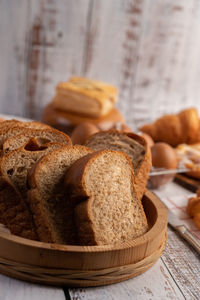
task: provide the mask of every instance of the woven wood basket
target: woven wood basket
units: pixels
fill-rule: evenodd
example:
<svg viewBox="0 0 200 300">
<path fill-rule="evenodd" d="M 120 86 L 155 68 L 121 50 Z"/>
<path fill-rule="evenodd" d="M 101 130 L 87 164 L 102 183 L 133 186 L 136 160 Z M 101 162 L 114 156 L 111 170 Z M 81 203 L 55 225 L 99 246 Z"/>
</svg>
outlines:
<svg viewBox="0 0 200 300">
<path fill-rule="evenodd" d="M 143 203 L 150 227 L 147 233 L 140 237 L 122 244 L 113 246 L 73 246 L 43 243 L 21 238 L 10 234 L 2 227 L 0 233 L 0 272 L 6 275 L 19 279 L 43 284 L 76 287 L 99 286 L 119 282 L 139 275 L 149 269 L 157 260 L 161 255 L 166 243 L 167 216 L 167 212 L 161 201 L 152 193 L 147 191 L 143 199 Z"/>
</svg>

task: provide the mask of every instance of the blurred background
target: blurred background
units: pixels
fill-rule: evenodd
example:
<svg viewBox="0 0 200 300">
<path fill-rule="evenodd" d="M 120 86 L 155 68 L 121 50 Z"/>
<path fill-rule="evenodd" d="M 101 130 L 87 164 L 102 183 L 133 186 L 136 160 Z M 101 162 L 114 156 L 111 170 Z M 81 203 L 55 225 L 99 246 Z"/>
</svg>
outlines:
<svg viewBox="0 0 200 300">
<path fill-rule="evenodd" d="M 0 0 L 0 113 L 40 119 L 42 110 L 51 100 L 55 93 L 55 87 L 59 81 L 67 81 L 71 75 L 79 75 L 104 81 L 115 85 L 120 91 L 117 106 L 124 116 L 128 125 L 134 127 L 153 120 L 164 113 L 177 112 L 181 109 L 194 106 L 200 109 L 200 0 L 194 0 L 71 0 L 20 0 L 14 1 Z"/>
</svg>

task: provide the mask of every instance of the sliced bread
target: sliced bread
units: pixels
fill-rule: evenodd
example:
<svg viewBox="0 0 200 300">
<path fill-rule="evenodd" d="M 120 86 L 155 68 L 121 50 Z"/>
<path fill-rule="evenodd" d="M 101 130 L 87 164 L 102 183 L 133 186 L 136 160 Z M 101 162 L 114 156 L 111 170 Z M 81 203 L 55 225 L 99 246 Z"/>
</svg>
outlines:
<svg viewBox="0 0 200 300">
<path fill-rule="evenodd" d="M 51 129 L 51 127 L 38 121 L 27 122 L 23 122 L 15 120 L 7 120 L 5 121 L 0 123 L 0 147 L 2 150 L 2 146 L 5 140 L 14 135 L 19 134 L 29 128 L 33 129 L 42 130 L 47 129 Z"/>
<path fill-rule="evenodd" d="M 151 153 L 149 147 L 143 137 L 133 133 L 128 133 L 122 132 L 115 130 L 110 130 L 108 131 L 102 131 L 97 133 L 93 135 L 86 141 L 85 145 L 96 151 L 104 149 L 109 149 L 118 151 L 122 151 L 129 155 L 130 158 L 133 165 L 135 182 L 138 198 L 141 199 L 144 193 L 148 178 L 148 175 L 152 165 L 151 160 Z"/>
<path fill-rule="evenodd" d="M 20 236 L 32 239 L 38 239 L 33 220 L 33 217 L 28 204 L 27 199 L 27 174 L 29 169 L 43 156 L 49 152 L 55 149 L 63 147 L 64 145 L 60 143 L 52 143 L 47 144 L 42 148 L 35 151 L 28 151 L 23 148 L 12 151 L 2 156 L 0 160 L 0 214 L 5 223 L 12 233 Z"/>
<path fill-rule="evenodd" d="M 103 150 L 88 155 L 76 161 L 67 172 L 65 180 L 66 187 L 69 192 L 72 204 L 74 203 L 75 218 L 79 240 L 81 245 L 104 245 L 122 243 L 126 241 L 131 240 L 145 233 L 148 228 L 147 220 L 141 203 L 138 199 L 133 179 L 133 168 L 129 157 L 125 153 L 109 150 Z"/>
<path fill-rule="evenodd" d="M 29 175 L 29 183 L 30 189 L 28 193 L 28 197 L 31 209 L 33 213 L 35 222 L 40 240 L 46 242 L 54 242 L 62 244 L 77 244 L 76 233 L 73 215 L 73 203 L 67 200 L 69 196 L 67 190 L 64 189 L 64 181 L 65 175 L 70 166 L 78 159 L 93 151 L 83 146 L 77 146 L 79 145 L 70 148 L 66 147 L 54 151 L 45 156 L 34 166 Z"/>
<path fill-rule="evenodd" d="M 15 127 L 13 128 L 8 130 L 5 135 L 5 138 L 7 138 L 4 142 L 2 147 L 3 149 L 3 153 L 6 153 L 12 150 L 18 149 L 19 148 L 25 145 L 29 142 L 30 138 L 34 138 L 35 139 L 35 143 L 40 147 L 45 144 L 51 142 L 57 142 L 69 145 L 72 145 L 71 138 L 70 140 L 69 136 L 59 131 L 52 128 L 42 129 L 36 129 L 19 127 Z"/>
</svg>

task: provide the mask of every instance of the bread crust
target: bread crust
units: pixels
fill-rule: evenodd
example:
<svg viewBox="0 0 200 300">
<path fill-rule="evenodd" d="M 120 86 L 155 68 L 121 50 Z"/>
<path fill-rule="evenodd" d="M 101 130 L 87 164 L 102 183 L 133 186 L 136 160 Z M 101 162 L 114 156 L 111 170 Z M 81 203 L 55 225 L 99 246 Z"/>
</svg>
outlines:
<svg viewBox="0 0 200 300">
<path fill-rule="evenodd" d="M 30 171 L 28 175 L 28 180 L 30 188 L 28 192 L 28 198 L 30 205 L 32 211 L 34 215 L 34 218 L 40 240 L 44 242 L 52 242 L 66 244 L 77 244 L 78 242 L 76 238 L 76 230 L 75 225 L 73 221 L 73 204 L 68 202 L 68 192 L 64 188 L 64 181 L 62 185 L 62 191 L 60 191 L 62 196 L 57 204 L 57 208 L 62 207 L 62 216 L 60 216 L 62 220 L 63 226 L 63 232 L 65 229 L 65 237 L 57 236 L 56 231 L 52 222 L 48 215 L 48 212 L 45 205 L 47 205 L 43 201 L 39 183 L 41 179 L 40 174 L 40 170 L 45 177 L 48 177 L 52 174 L 49 174 L 48 167 L 55 159 L 58 160 L 61 155 L 66 155 L 66 158 L 73 154 L 73 151 L 80 151 L 80 157 L 86 153 L 92 152 L 92 150 L 84 146 L 77 145 L 72 147 L 64 147 L 61 149 L 56 150 L 41 158 L 33 167 Z M 66 170 L 65 171 L 65 167 L 63 171 L 64 173 L 63 178 L 63 182 Z M 70 228 L 67 227 L 69 224 Z M 74 226 L 70 225 L 73 224 Z"/>
<path fill-rule="evenodd" d="M 93 163 L 95 159 L 103 154 L 108 153 L 113 153 L 113 155 L 121 155 L 125 156 L 130 166 L 132 171 L 131 176 L 132 187 L 136 192 L 136 187 L 134 181 L 133 170 L 131 161 L 128 155 L 123 152 L 116 151 L 110 150 L 102 150 L 89 154 L 75 162 L 68 171 L 65 178 L 65 184 L 68 190 L 73 192 L 73 197 L 70 201 L 76 201 L 75 206 L 75 216 L 79 238 L 82 245 L 96 245 L 100 244 L 97 238 L 92 219 L 93 219 L 91 206 L 92 200 L 91 196 L 87 191 L 87 187 L 85 181 L 87 171 Z M 141 201 L 138 201 L 138 204 L 141 210 L 143 220 L 146 225 L 145 231 L 148 228 L 147 221 Z"/>
<path fill-rule="evenodd" d="M 6 131 L 5 136 L 6 140 L 4 141 L 2 146 L 4 154 L 12 150 L 22 147 L 27 144 L 27 143 L 30 139 L 31 138 L 35 138 L 35 140 L 38 145 L 38 147 L 45 146 L 45 144 L 49 143 L 50 142 L 57 142 L 65 144 L 72 146 L 72 142 L 69 136 L 55 129 L 48 127 L 50 128 L 42 129 L 36 129 L 20 127 L 14 127 Z M 15 146 L 14 145 L 19 143 L 20 139 L 22 140 L 21 144 L 15 148 Z"/>
<path fill-rule="evenodd" d="M 25 176 L 20 174 L 21 181 L 23 178 L 23 183 L 20 183 L 24 190 L 19 189 L 18 187 L 9 176 L 9 166 L 11 166 L 11 172 L 14 172 L 14 168 L 18 169 L 18 166 L 14 160 L 15 157 L 20 158 L 20 160 L 24 159 L 19 155 L 27 156 L 27 159 L 33 160 L 37 160 L 37 156 L 45 155 L 49 151 L 53 151 L 53 149 L 63 147 L 63 144 L 51 142 L 53 143 L 47 143 L 45 149 L 37 151 L 26 151 L 23 146 L 19 149 L 14 150 L 2 156 L 0 160 L 0 212 L 4 219 L 6 224 L 5 225 L 10 229 L 11 233 L 19 235 L 23 237 L 31 239 L 38 240 L 38 236 L 36 230 L 33 218 L 33 215 L 26 198 L 25 189 L 27 189 Z M 27 173 L 28 168 L 23 160 L 23 163 L 19 165 L 19 168 L 26 169 Z M 10 163 L 13 161 L 13 164 Z"/>
<path fill-rule="evenodd" d="M 88 138 L 88 139 L 85 144 L 87 146 L 92 147 L 90 144 L 91 141 L 95 140 L 96 137 L 102 135 L 112 135 L 113 133 L 119 135 L 117 136 L 123 135 L 128 137 L 134 140 L 144 147 L 144 151 L 143 160 L 136 173 L 134 169 L 134 181 L 136 185 L 136 189 L 138 198 L 139 199 L 141 200 L 144 194 L 148 179 L 149 175 L 149 172 L 152 166 L 151 151 L 145 139 L 141 136 L 131 132 L 120 132 L 116 130 L 109 130 L 107 131 L 102 131 L 95 134 Z M 107 149 L 112 149 L 108 142 L 107 144 Z M 123 152 L 126 152 L 125 148 Z M 120 150 L 123 151 L 123 148 Z"/>
<path fill-rule="evenodd" d="M 133 133 L 126 133 L 127 135 L 128 136 L 132 138 L 142 145 L 144 146 L 145 151 L 144 158 L 136 174 L 135 175 L 135 182 L 138 199 L 140 199 L 141 200 L 146 190 L 146 187 L 149 176 L 149 173 L 151 169 L 152 165 L 152 160 L 150 147 L 148 145 L 146 141 L 143 137 Z"/>
</svg>

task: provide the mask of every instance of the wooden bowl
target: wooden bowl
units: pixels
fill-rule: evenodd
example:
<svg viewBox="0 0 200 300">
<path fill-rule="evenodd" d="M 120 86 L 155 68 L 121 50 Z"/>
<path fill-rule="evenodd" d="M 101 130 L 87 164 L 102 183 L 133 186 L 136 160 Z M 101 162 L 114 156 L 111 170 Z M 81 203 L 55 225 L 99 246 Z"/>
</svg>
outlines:
<svg viewBox="0 0 200 300">
<path fill-rule="evenodd" d="M 147 191 L 143 199 L 143 204 L 150 227 L 149 231 L 142 236 L 135 239 L 119 245 L 97 246 L 75 246 L 54 244 L 38 242 L 18 237 L 10 234 L 4 231 L 0 231 L 0 272 L 6 275 L 19 279 L 43 284 L 76 287 L 99 286 L 119 282 L 136 276 L 144 272 L 152 266 L 161 255 L 166 243 L 167 215 L 166 209 L 160 200 L 152 193 Z"/>
</svg>

